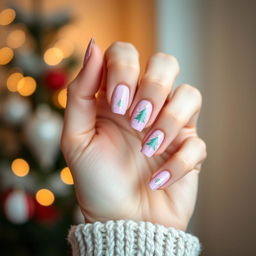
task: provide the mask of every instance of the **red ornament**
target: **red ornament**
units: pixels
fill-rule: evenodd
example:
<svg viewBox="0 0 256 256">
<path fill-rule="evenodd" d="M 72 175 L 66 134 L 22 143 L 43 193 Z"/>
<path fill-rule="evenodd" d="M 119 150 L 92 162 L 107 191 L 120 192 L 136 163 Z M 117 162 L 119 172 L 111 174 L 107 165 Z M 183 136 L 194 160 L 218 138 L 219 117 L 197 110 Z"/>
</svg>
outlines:
<svg viewBox="0 0 256 256">
<path fill-rule="evenodd" d="M 47 225 L 48 223 L 49 225 L 51 224 L 58 220 L 61 216 L 60 212 L 59 211 L 56 206 L 53 205 L 49 206 L 43 206 L 41 205 L 37 202 L 35 202 L 35 216 L 34 216 L 37 221 Z"/>
<path fill-rule="evenodd" d="M 6 192 L 4 196 L 4 202 L 3 204 L 4 208 L 4 212 L 6 216 L 7 219 L 11 222 L 15 224 L 22 224 L 26 222 L 33 216 L 34 212 L 34 201 L 32 197 L 24 191 L 20 189 L 17 189 Z"/>
<path fill-rule="evenodd" d="M 46 73 L 45 80 L 47 85 L 50 89 L 55 91 L 56 90 L 60 89 L 64 87 L 67 81 L 67 75 L 64 69 L 53 69 L 55 70 L 50 70 Z"/>
</svg>

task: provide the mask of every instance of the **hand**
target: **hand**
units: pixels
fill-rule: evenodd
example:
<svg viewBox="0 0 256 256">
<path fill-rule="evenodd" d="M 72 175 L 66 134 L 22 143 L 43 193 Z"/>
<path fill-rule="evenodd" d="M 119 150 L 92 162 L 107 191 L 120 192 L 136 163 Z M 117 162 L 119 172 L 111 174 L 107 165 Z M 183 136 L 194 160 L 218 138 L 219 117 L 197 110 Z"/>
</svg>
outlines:
<svg viewBox="0 0 256 256">
<path fill-rule="evenodd" d="M 163 53 L 156 53 L 148 60 L 147 69 L 138 83 L 140 69 L 138 52 L 131 43 L 116 42 L 111 45 L 106 52 L 104 58 L 100 49 L 95 43 L 91 42 L 88 49 L 84 65 L 76 78 L 68 87 L 68 98 L 61 144 L 66 161 L 71 170 L 74 180 L 77 198 L 86 222 L 126 219 L 147 221 L 185 230 L 193 212 L 197 194 L 198 176 L 202 163 L 206 156 L 206 145 L 198 136 L 196 126 L 201 106 L 201 94 L 197 89 L 187 84 L 183 84 L 173 90 L 173 83 L 179 71 L 178 63 L 174 57 Z M 151 187 L 147 184 L 152 178 Z M 94 96 L 99 89 L 98 98 Z M 161 171 L 165 171 L 161 175 L 157 176 Z"/>
</svg>

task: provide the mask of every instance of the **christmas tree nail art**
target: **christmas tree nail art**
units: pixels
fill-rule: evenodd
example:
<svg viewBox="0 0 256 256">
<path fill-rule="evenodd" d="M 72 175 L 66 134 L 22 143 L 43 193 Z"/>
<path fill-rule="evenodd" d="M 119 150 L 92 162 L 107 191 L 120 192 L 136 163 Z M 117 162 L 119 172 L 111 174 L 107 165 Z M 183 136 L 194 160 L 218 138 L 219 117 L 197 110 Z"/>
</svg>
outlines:
<svg viewBox="0 0 256 256">
<path fill-rule="evenodd" d="M 150 157 L 157 151 L 161 144 L 164 138 L 164 134 L 161 130 L 157 130 L 153 132 L 148 139 L 144 144 L 142 150 L 141 150 L 146 156 Z"/>
<path fill-rule="evenodd" d="M 113 94 L 112 101 L 112 112 L 115 113 L 122 115 L 124 115 L 125 114 L 128 107 L 129 99 L 129 88 L 125 85 L 120 84 L 120 85 L 117 86 Z"/>
<path fill-rule="evenodd" d="M 149 187 L 153 190 L 157 190 L 157 189 L 165 184 L 166 184 L 167 181 L 171 178 L 171 174 L 170 171 L 166 170 L 164 170 L 162 171 L 155 176 L 157 177 L 155 177 L 148 183 Z"/>
<path fill-rule="evenodd" d="M 160 184 L 161 183 L 161 179 L 160 178 L 156 178 L 154 182 L 156 184 Z"/>
<path fill-rule="evenodd" d="M 119 108 L 123 105 L 123 102 L 122 97 L 118 102 L 117 104 Z"/>
<path fill-rule="evenodd" d="M 139 121 L 137 122 L 141 122 L 145 123 L 146 112 L 146 108 L 142 109 L 144 110 L 141 110 L 135 118 L 137 120 Z"/>
<path fill-rule="evenodd" d="M 149 119 L 152 112 L 152 107 L 153 109 L 151 102 L 147 100 L 141 100 L 137 105 L 133 113 L 131 121 L 131 125 L 135 130 L 142 131 Z"/>
<path fill-rule="evenodd" d="M 156 148 L 158 144 L 158 137 L 156 137 L 152 139 L 145 145 L 151 146 L 150 147 L 154 149 L 152 150 L 156 150 Z"/>
</svg>

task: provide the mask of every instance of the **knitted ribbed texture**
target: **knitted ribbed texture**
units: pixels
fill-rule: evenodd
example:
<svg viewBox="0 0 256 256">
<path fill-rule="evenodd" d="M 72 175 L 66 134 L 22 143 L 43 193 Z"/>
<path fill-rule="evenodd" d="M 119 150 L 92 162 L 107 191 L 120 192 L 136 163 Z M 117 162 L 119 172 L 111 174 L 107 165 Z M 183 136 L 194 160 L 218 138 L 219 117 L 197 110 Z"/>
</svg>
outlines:
<svg viewBox="0 0 256 256">
<path fill-rule="evenodd" d="M 81 224 L 77 226 L 72 226 L 69 232 L 68 239 L 72 246 L 73 256 L 134 256 L 132 255 L 141 256 L 143 255 L 148 256 L 196 256 L 200 254 L 200 244 L 198 238 L 192 235 L 176 229 L 149 222 L 126 220 L 111 220 L 104 223 L 98 221 L 93 223 Z"/>
</svg>

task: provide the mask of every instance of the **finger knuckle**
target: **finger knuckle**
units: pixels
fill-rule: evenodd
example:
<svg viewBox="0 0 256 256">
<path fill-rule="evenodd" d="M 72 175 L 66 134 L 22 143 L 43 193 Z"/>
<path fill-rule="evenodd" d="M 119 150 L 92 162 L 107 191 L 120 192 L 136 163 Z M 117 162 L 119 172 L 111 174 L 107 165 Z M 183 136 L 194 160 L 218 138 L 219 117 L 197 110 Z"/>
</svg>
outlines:
<svg viewBox="0 0 256 256">
<path fill-rule="evenodd" d="M 194 97 L 200 104 L 201 106 L 202 99 L 202 95 L 199 89 L 188 84 L 183 84 L 178 87 L 179 89 L 180 90 L 181 90 L 189 94 L 191 96 L 189 97 Z"/>
<path fill-rule="evenodd" d="M 141 81 L 141 84 L 145 85 L 149 85 L 154 87 L 156 91 L 162 91 L 166 92 L 168 88 L 168 86 L 164 80 L 158 77 L 154 77 L 149 75 L 147 75 L 143 77 Z"/>
<path fill-rule="evenodd" d="M 167 106 L 166 107 L 163 112 L 164 112 L 164 115 L 168 117 L 167 118 L 171 120 L 172 124 L 173 124 L 178 127 L 182 126 L 183 125 L 185 121 L 184 122 L 184 117 L 180 114 L 177 113 L 173 111 L 173 109 Z"/>
<path fill-rule="evenodd" d="M 207 146 L 204 140 L 200 138 L 196 138 L 195 140 L 195 144 L 198 149 L 199 147 L 200 152 L 201 150 L 202 157 L 204 160 L 207 156 Z"/>
<path fill-rule="evenodd" d="M 132 60 L 128 60 L 124 61 L 119 60 L 109 59 L 106 64 L 108 70 L 128 70 L 135 73 L 138 73 L 140 69 L 139 65 L 136 61 Z"/>
<path fill-rule="evenodd" d="M 185 159 L 183 155 L 181 155 L 178 151 L 175 155 L 175 160 L 180 163 L 181 163 L 182 167 L 186 170 L 190 170 L 193 169 L 194 166 L 188 161 Z"/>
<path fill-rule="evenodd" d="M 139 53 L 135 46 L 132 43 L 128 42 L 117 41 L 113 43 L 112 44 L 109 48 L 109 52 L 110 51 L 114 49 L 124 49 L 132 52 L 136 54 L 137 55 L 139 55 Z"/>
<path fill-rule="evenodd" d="M 179 64 L 177 58 L 174 56 L 166 53 L 160 52 L 155 53 L 152 57 L 155 58 L 159 59 L 157 58 L 159 58 L 165 61 L 169 65 L 173 68 L 175 69 L 175 73 L 178 74 L 179 74 L 180 70 Z"/>
</svg>

